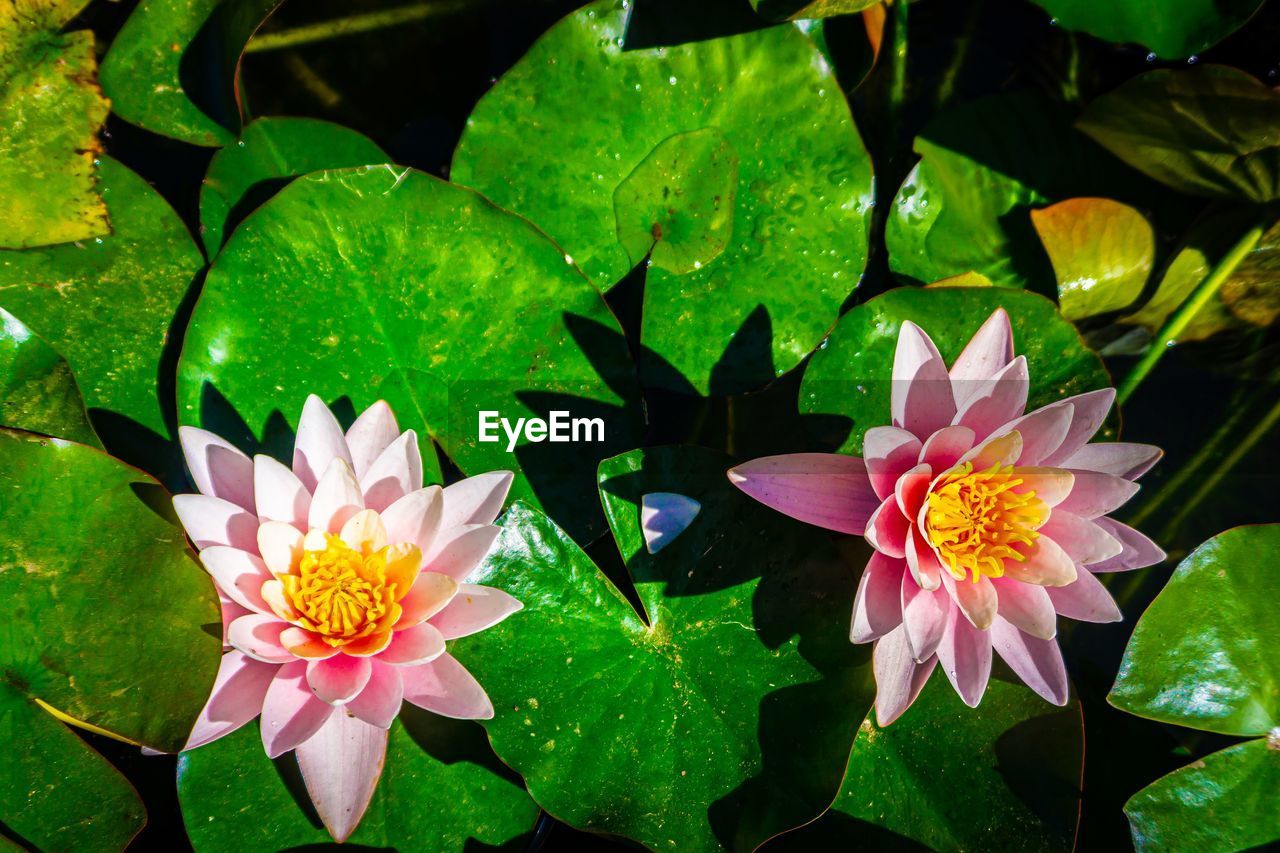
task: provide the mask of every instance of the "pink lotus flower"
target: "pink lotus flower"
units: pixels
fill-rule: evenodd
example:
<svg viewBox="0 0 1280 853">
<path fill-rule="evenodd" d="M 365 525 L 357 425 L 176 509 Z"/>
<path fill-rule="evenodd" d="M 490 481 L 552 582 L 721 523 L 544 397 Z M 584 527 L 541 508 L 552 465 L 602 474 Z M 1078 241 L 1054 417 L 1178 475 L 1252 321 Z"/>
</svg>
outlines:
<svg viewBox="0 0 1280 853">
<path fill-rule="evenodd" d="M 939 662 L 958 695 L 972 708 L 982 699 L 990 674 L 993 648 L 1032 689 L 1056 705 L 1068 701 L 1068 681 L 1056 637 L 1057 615 L 1092 622 L 1119 621 L 1122 613 L 1095 574 L 1141 568 L 1164 560 L 1163 551 L 1138 531 L 1106 517 L 1139 491 L 1134 480 L 1153 466 L 1162 453 L 1154 446 L 1126 443 L 1090 443 L 1115 399 L 1113 388 L 1081 394 L 1024 414 L 1030 384 L 1025 357 L 1015 357 L 1009 317 L 998 309 L 974 336 L 949 370 L 931 339 L 918 326 L 905 321 L 898 338 L 891 384 L 892 425 L 866 431 L 862 458 L 831 454 L 794 454 L 757 459 L 730 470 L 729 477 L 743 492 L 787 515 L 834 531 L 863 535 L 875 550 L 864 571 L 855 598 L 850 638 L 855 643 L 875 642 L 876 716 L 886 726 L 908 709 Z"/>
<path fill-rule="evenodd" d="M 400 432 L 390 407 L 379 401 L 359 416 L 345 435 L 330 410 L 314 395 L 307 399 L 299 422 L 292 469 L 265 455 L 250 458 L 214 434 L 187 426 L 180 430 L 181 444 L 199 495 L 176 495 L 173 505 L 222 598 L 225 652 L 213 690 L 185 748 L 196 748 L 230 733 L 261 714 L 261 738 L 268 757 L 294 750 L 317 811 L 336 841 L 346 840 L 362 816 L 381 772 L 389 729 L 404 700 L 443 716 L 470 719 L 492 718 L 493 708 L 485 690 L 446 650 L 446 641 L 488 628 L 522 607 L 503 591 L 464 582 L 490 549 L 500 529 L 493 525 L 513 478 L 509 472 L 484 473 L 449 486 L 422 488 L 423 472 L 415 431 Z"/>
</svg>

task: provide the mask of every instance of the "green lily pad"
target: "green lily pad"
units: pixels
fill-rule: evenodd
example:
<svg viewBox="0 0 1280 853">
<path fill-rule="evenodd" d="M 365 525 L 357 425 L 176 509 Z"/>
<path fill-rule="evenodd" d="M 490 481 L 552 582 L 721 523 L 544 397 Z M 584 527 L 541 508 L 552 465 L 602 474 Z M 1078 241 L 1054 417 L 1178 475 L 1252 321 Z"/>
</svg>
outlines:
<svg viewBox="0 0 1280 853">
<path fill-rule="evenodd" d="M 871 166 L 834 75 L 814 42 L 792 24 L 733 35 L 653 47 L 633 42 L 638 5 L 602 0 L 564 18 L 479 102 L 455 153 L 450 177 L 535 222 L 557 241 L 602 291 L 614 286 L 653 248 L 644 288 L 643 375 L 653 385 L 677 391 L 735 393 L 763 385 L 794 366 L 819 343 L 865 266 L 873 189 Z M 730 345 L 753 355 L 718 364 Z M 573 128 L 572 156 L 566 156 L 565 128 Z M 661 19 L 669 10 L 648 6 L 648 15 Z"/>
<path fill-rule="evenodd" d="M 79 389 L 70 368 L 61 356 L 13 315 L 0 308 L 0 425 L 67 439 L 92 446 L 101 446 L 90 424 Z"/>
<path fill-rule="evenodd" d="M 1152 227 L 1140 213 L 1131 207 L 1105 198 L 1073 198 L 1031 213 L 1032 221 L 1050 258 L 1057 279 L 1059 305 L 1063 316 L 1072 321 L 1125 308 L 1141 295 L 1154 264 L 1155 236 Z"/>
<path fill-rule="evenodd" d="M 1181 562 L 1165 588 L 1142 616 L 1130 641 L 1108 701 L 1116 707 L 1142 717 L 1222 734 L 1252 736 L 1265 734 L 1280 725 L 1280 663 L 1262 638 L 1280 637 L 1280 612 L 1274 607 L 1275 561 L 1280 552 L 1280 524 L 1237 527 L 1207 541 Z"/>
<path fill-rule="evenodd" d="M 211 582 L 188 551 L 182 530 L 159 512 L 171 513 L 167 493 L 152 479 L 93 448 L 25 433 L 0 431 L 0 481 L 5 484 L 5 510 L 0 516 L 0 712 L 8 759 L 19 758 L 7 768 L 0 789 L 0 821 L 43 849 L 66 849 L 120 847 L 141 825 L 141 806 L 121 778 L 83 744 L 36 708 L 36 702 L 85 727 L 162 750 L 177 750 L 184 742 L 215 678 L 221 646 L 219 604 Z"/>
<path fill-rule="evenodd" d="M 1065 709 L 1051 706 L 1024 686 L 992 679 L 978 709 L 967 708 L 945 679 L 935 674 L 908 711 L 890 726 L 880 729 L 869 716 L 860 728 L 841 791 L 830 811 L 816 822 L 779 840 L 781 850 L 839 849 L 851 838 L 875 839 L 874 827 L 937 850 L 1072 850 L 1077 826 L 1084 747 L 1081 708 L 1074 699 Z M 886 840 L 877 849 L 895 849 Z"/>
<path fill-rule="evenodd" d="M 236 84 L 243 47 L 281 0 L 141 0 L 121 29 L 103 62 L 99 77 L 113 112 L 133 124 L 159 134 L 203 146 L 220 146 L 234 142 L 240 130 L 241 114 Z"/>
<path fill-rule="evenodd" d="M 1125 814 L 1129 818 L 1134 845 L 1138 851 L 1182 850 L 1233 850 L 1262 849 L 1280 842 L 1280 814 L 1275 807 L 1275 795 L 1280 786 L 1280 741 L 1256 739 L 1221 750 L 1165 776 L 1135 794 L 1125 805 Z"/>
<path fill-rule="evenodd" d="M 220 250 L 230 229 L 291 180 L 302 174 L 326 168 L 339 168 L 384 163 L 388 158 L 374 142 L 356 131 L 329 122 L 304 118 L 261 118 L 245 126 L 238 143 L 221 149 L 212 158 L 201 192 L 200 209 L 202 240 L 207 253 L 211 258 Z"/>
<path fill-rule="evenodd" d="M 88 0 L 29 0 L 0 4 L 0 152 L 0 199 L 0 248 L 22 248 L 88 239 L 108 232 L 108 213 L 95 187 L 95 158 L 102 147 L 97 134 L 110 108 L 97 87 L 93 35 L 88 29 L 66 33 L 61 30 L 86 6 Z"/>
<path fill-rule="evenodd" d="M 383 849 L 450 851 L 470 850 L 475 845 L 502 846 L 531 832 L 539 811 L 512 772 L 498 762 L 477 723 L 443 718 L 406 704 L 390 732 L 385 766 L 365 816 L 348 843 Z M 230 735 L 180 756 L 178 768 L 178 792 L 188 836 L 197 851 L 283 850 L 315 845 L 338 849 L 313 812 L 293 754 L 267 759 L 256 724 L 251 723 Z"/>
<path fill-rule="evenodd" d="M 851 646 L 846 635 L 856 572 L 835 555 L 825 537 L 758 504 L 733 489 L 724 474 L 730 459 L 693 446 L 637 450 L 601 465 L 601 491 L 612 530 L 635 585 L 644 617 L 568 538 L 543 515 L 519 503 L 503 517 L 503 532 L 476 581 L 504 589 L 524 603 L 523 612 L 488 631 L 457 641 L 455 653 L 486 687 L 498 712 L 485 724 L 497 754 L 524 777 L 534 799 L 553 816 L 580 829 L 624 836 L 652 849 L 751 850 L 772 836 L 819 816 L 836 794 L 856 725 L 871 703 L 867 648 Z M 693 522 L 657 554 L 648 553 L 640 527 L 641 496 L 654 492 L 678 492 L 701 503 Z"/>
<path fill-rule="evenodd" d="M 1122 160 L 1156 180 L 1187 194 L 1266 204 L 1280 196 L 1280 94 L 1245 72 L 1224 66 L 1205 65 L 1183 70 L 1155 70 L 1134 78 L 1092 102 L 1076 125 Z"/>
<path fill-rule="evenodd" d="M 408 169 L 374 167 L 314 173 L 292 183 L 244 222 L 213 264 L 192 317 L 178 370 L 179 421 L 209 428 L 246 448 L 263 442 L 270 453 L 283 454 L 293 445 L 289 428 L 311 392 L 351 414 L 383 398 L 391 404 L 403 428 L 418 429 L 428 481 L 440 479 L 433 440 L 466 472 L 515 469 L 514 495 L 538 501 L 577 536 L 589 538 L 604 525 L 590 489 L 598 459 L 638 443 L 640 425 L 632 367 L 622 333 L 600 294 L 565 258 L 563 251 L 528 223 L 466 190 Z M 565 443 L 522 439 L 512 452 L 495 422 L 490 441 L 480 442 L 479 417 L 485 410 L 507 419 L 542 417 L 558 410 L 573 418 L 601 418 L 604 441 Z"/>
<path fill-rule="evenodd" d="M 771 20 L 800 20 L 817 19 L 860 12 L 883 1 L 881 0 L 751 0 L 751 5 L 761 16 Z"/>
<path fill-rule="evenodd" d="M 887 220 L 885 237 L 892 271 L 921 284 L 970 272 L 980 273 L 998 286 L 1026 288 L 1052 294 L 1056 279 L 1029 217 L 1031 209 L 1078 196 L 1104 196 L 1141 208 L 1158 207 L 1158 218 L 1171 221 L 1182 216 L 1184 207 L 1157 197 L 1149 185 L 1072 126 L 1073 115 L 1067 107 L 1026 92 L 985 97 L 962 104 L 932 119 L 913 145 L 921 160 L 899 188 Z"/>
<path fill-rule="evenodd" d="M 78 381 L 95 428 L 112 454 L 165 478 L 182 477 L 176 455 L 163 447 L 171 428 L 163 388 L 177 341 L 170 338 L 171 325 L 203 260 L 184 224 L 164 200 L 143 179 L 114 160 L 103 158 L 100 167 L 101 189 L 113 222 L 113 234 L 81 243 L 21 251 L 0 251 L 0 304 L 65 357 Z"/>
<path fill-rule="evenodd" d="M 1262 6 L 1262 0 L 1181 0 L 1173 4 L 1164 0 L 1128 0 L 1118 3 L 1101 0 L 1033 0 L 1064 28 L 1083 32 L 1111 42 L 1141 44 L 1163 59 L 1184 58 L 1206 50 L 1242 26 Z"/>
<path fill-rule="evenodd" d="M 861 454 L 862 436 L 868 428 L 889 423 L 892 367 L 901 322 L 912 320 L 930 335 L 949 365 L 991 313 L 1002 306 L 1010 315 L 1016 352 L 1026 356 L 1030 375 L 1029 411 L 1068 396 L 1110 386 L 1110 379 L 1098 355 L 1088 348 L 1072 324 L 1064 320 L 1049 300 L 1031 293 L 1002 288 L 974 287 L 898 288 L 857 306 L 846 314 L 806 368 L 800 391 L 800 411 L 843 422 L 851 432 L 839 441 L 839 452 Z"/>
</svg>

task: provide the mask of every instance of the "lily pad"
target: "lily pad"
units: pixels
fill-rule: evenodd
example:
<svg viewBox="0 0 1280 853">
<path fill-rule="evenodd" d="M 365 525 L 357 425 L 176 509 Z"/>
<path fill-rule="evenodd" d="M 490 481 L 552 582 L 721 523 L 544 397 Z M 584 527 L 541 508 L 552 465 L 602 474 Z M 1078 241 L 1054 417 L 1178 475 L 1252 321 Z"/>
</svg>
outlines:
<svg viewBox="0 0 1280 853">
<path fill-rule="evenodd" d="M 800 20 L 817 19 L 860 12 L 876 5 L 883 0 L 751 0 L 752 7 L 762 16 L 771 20 Z"/>
<path fill-rule="evenodd" d="M 245 126 L 238 143 L 221 149 L 212 158 L 201 192 L 200 204 L 201 236 L 207 254 L 212 258 L 219 251 L 231 229 L 292 179 L 312 171 L 383 163 L 389 159 L 374 142 L 356 131 L 329 122 L 305 118 L 261 118 Z"/>
<path fill-rule="evenodd" d="M 502 519 L 503 532 L 476 580 L 508 591 L 526 605 L 517 618 L 458 642 L 455 653 L 487 688 L 498 714 L 485 724 L 497 754 L 524 777 L 534 799 L 553 816 L 579 829 L 624 836 L 653 849 L 752 850 L 768 838 L 817 817 L 833 800 L 857 723 L 871 703 L 867 649 L 851 646 L 846 635 L 856 572 L 837 557 L 824 537 L 759 505 L 732 488 L 724 474 L 730 458 L 695 447 L 671 447 L 635 451 L 601 465 L 601 493 L 614 535 L 634 583 L 643 616 L 548 518 L 520 503 Z M 655 555 L 646 550 L 641 522 L 642 495 L 675 489 L 700 503 L 703 509 L 683 532 Z"/>
<path fill-rule="evenodd" d="M 90 447 L 18 432 L 0 431 L 0 482 L 5 483 L 5 508 L 0 524 L 0 711 L 9 765 L 0 788 L 0 821 L 42 849 L 89 848 L 118 848 L 141 826 L 141 805 L 115 771 L 35 704 L 85 728 L 162 750 L 176 750 L 182 746 L 214 680 L 221 648 L 219 606 L 212 584 L 187 549 L 182 530 L 158 512 L 169 512 L 168 496 L 154 480 Z"/>
<path fill-rule="evenodd" d="M 1050 258 L 1057 279 L 1059 304 L 1063 316 L 1072 321 L 1125 308 L 1141 295 L 1154 264 L 1155 236 L 1152 227 L 1140 213 L 1131 207 L 1105 198 L 1073 198 L 1031 213 L 1032 221 Z"/>
<path fill-rule="evenodd" d="M 247 448 L 264 442 L 268 451 L 283 455 L 293 443 L 289 425 L 310 392 L 352 414 L 383 398 L 393 406 L 402 427 L 418 430 L 428 481 L 440 481 L 433 439 L 466 473 L 515 468 L 514 495 L 538 501 L 578 537 L 591 538 L 604 525 L 590 489 L 598 459 L 638 443 L 640 423 L 634 377 L 623 334 L 598 291 L 566 259 L 563 251 L 527 222 L 466 190 L 409 169 L 373 167 L 313 173 L 290 184 L 241 225 L 213 263 L 192 317 L 178 369 L 179 420 L 211 429 Z M 601 418 L 604 441 L 568 443 L 521 438 L 513 450 L 496 419 L 544 418 L 556 410 L 574 418 Z M 480 412 L 493 412 L 492 441 L 480 441 Z"/>
<path fill-rule="evenodd" d="M 876 839 L 874 828 L 896 834 L 902 848 L 906 838 L 935 850 L 1072 850 L 1079 814 L 1084 738 L 1080 705 L 1074 700 L 1065 708 L 1052 707 L 1025 686 L 992 679 L 978 709 L 967 708 L 944 679 L 931 678 L 909 710 L 889 727 L 880 728 L 870 715 L 859 730 L 841 791 L 830 811 L 814 823 L 779 840 L 781 850 L 838 849 L 851 838 Z M 891 849 L 886 839 L 878 849 Z"/>
<path fill-rule="evenodd" d="M 1205 65 L 1183 70 L 1155 70 L 1132 79 L 1092 102 L 1078 122 L 1079 128 L 1124 161 L 1163 184 L 1193 195 L 1265 203 L 1280 197 L 1280 93 L 1245 72 L 1224 66 Z"/>
<path fill-rule="evenodd" d="M 537 223 L 557 241 L 601 290 L 612 288 L 653 248 L 645 282 L 641 342 L 648 352 L 641 369 L 649 384 L 677 391 L 734 393 L 760 386 L 793 367 L 818 344 L 865 267 L 872 198 L 872 170 L 838 83 L 816 44 L 792 24 L 657 47 L 636 43 L 637 4 L 602 0 L 564 18 L 478 103 L 455 154 L 450 177 Z M 712 371 L 730 345 L 756 355 L 724 363 Z M 565 128 L 573 128 L 573 156 L 565 156 Z M 650 5 L 648 15 L 682 14 Z"/>
<path fill-rule="evenodd" d="M 502 846 L 530 832 L 539 813 L 515 775 L 495 758 L 480 727 L 473 722 L 446 719 L 406 704 L 391 730 L 385 765 L 370 806 L 349 842 L 371 848 L 446 851 L 471 850 L 475 845 Z M 230 735 L 180 756 L 178 770 L 178 794 L 189 839 L 197 851 L 237 853 L 247 850 L 283 850 L 315 845 L 339 850 L 312 811 L 294 755 L 267 759 L 256 724 L 251 723 Z"/>
<path fill-rule="evenodd" d="M 0 152 L 0 199 L 0 248 L 19 248 L 84 240 L 109 232 L 107 210 L 95 187 L 95 158 L 102 148 L 97 134 L 110 108 L 97 87 L 93 35 L 89 30 L 61 31 L 87 4 L 86 0 L 5 0 L 0 3 Z"/>
<path fill-rule="evenodd" d="M 237 84 L 241 56 L 249 38 L 282 0 L 141 0 L 115 38 L 101 68 L 101 86 L 111 101 L 112 111 L 129 122 L 153 132 L 202 146 L 220 146 L 235 141 L 240 129 L 241 114 Z"/>
<path fill-rule="evenodd" d="M 104 156 L 100 168 L 102 194 L 112 215 L 113 234 L 85 242 L 23 251 L 0 251 L 0 304 L 65 357 L 78 381 L 95 428 L 111 453 L 169 480 L 181 467 L 170 450 L 157 451 L 167 440 L 172 417 L 164 401 L 164 365 L 172 359 L 171 325 L 203 260 L 183 223 L 155 189 L 121 164 Z"/>
<path fill-rule="evenodd" d="M 0 308 L 0 425 L 67 439 L 92 446 L 101 446 L 90 424 L 79 389 L 69 366 L 58 353 L 11 314 Z"/>
<path fill-rule="evenodd" d="M 1262 0 L 1180 0 L 1176 4 L 1163 0 L 1125 0 L 1119 3 L 1102 0 L 1033 0 L 1067 30 L 1081 31 L 1111 42 L 1141 44 L 1163 59 L 1185 58 L 1206 50 L 1242 26 L 1262 6 Z"/>
<path fill-rule="evenodd" d="M 1276 759 L 1280 743 L 1256 739 L 1224 749 L 1163 777 L 1134 795 L 1125 805 L 1125 813 L 1130 822 L 1134 846 L 1138 851 L 1179 850 L 1232 850 L 1263 849 L 1280 842 L 1280 814 L 1275 807 L 1275 792 L 1280 789 L 1280 760 Z"/>
<path fill-rule="evenodd" d="M 1115 707 L 1142 717 L 1222 734 L 1250 736 L 1263 735 L 1280 725 L 1280 662 L 1262 639 L 1280 636 L 1280 612 L 1274 607 L 1275 561 L 1280 552 L 1280 524 L 1237 527 L 1207 541 L 1183 560 L 1164 589 L 1139 620 L 1129 643 L 1115 684 L 1108 698 Z"/>
<path fill-rule="evenodd" d="M 949 365 L 991 313 L 1002 306 L 1010 315 L 1016 352 L 1026 356 L 1031 379 L 1028 411 L 1068 396 L 1110 386 L 1110 379 L 1098 355 L 1088 348 L 1072 324 L 1064 320 L 1050 301 L 1038 295 L 1004 288 L 973 287 L 897 288 L 854 308 L 843 317 L 824 346 L 809 363 L 801 384 L 799 405 L 802 412 L 846 421 L 851 431 L 840 443 L 839 452 L 861 454 L 862 436 L 868 428 L 889 423 L 892 367 L 901 322 L 912 320 L 930 335 Z"/>
</svg>

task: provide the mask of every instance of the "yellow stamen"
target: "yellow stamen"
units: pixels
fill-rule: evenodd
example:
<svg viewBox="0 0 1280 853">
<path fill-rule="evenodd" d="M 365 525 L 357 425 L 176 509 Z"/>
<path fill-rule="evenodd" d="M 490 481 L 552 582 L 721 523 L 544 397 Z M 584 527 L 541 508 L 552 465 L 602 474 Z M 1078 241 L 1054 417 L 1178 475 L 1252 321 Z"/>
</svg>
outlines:
<svg viewBox="0 0 1280 853">
<path fill-rule="evenodd" d="M 969 574 L 974 583 L 982 576 L 1001 577 L 1005 570 L 1005 560 L 1026 561 L 1025 546 L 1031 545 L 1039 535 L 1036 529 L 1048 518 L 1048 507 L 1032 491 L 1014 491 L 1023 483 L 1013 466 L 994 465 L 983 471 L 974 471 L 972 463 L 965 462 L 943 477 L 932 489 L 928 496 L 924 527 L 929 541 L 941 555 L 944 566 L 955 579 L 962 580 Z"/>
<path fill-rule="evenodd" d="M 305 550 L 295 573 L 281 577 L 287 598 L 299 615 L 297 624 L 317 634 L 330 646 L 341 646 L 389 627 L 398 618 L 399 608 L 396 603 L 404 591 L 397 590 L 397 583 L 388 577 L 388 548 L 384 547 L 368 555 L 351 548 L 339 537 L 326 534 L 324 550 Z"/>
</svg>

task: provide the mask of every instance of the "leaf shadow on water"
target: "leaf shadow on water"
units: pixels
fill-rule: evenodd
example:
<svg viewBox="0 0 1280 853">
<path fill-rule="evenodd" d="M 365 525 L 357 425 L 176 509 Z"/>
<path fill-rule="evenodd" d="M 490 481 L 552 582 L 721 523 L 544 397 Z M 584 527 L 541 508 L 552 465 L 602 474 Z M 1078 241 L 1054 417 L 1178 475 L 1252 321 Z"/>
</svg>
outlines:
<svg viewBox="0 0 1280 853">
<path fill-rule="evenodd" d="M 747 0 L 705 0 L 693 4 L 679 0 L 633 0 L 623 47 L 624 51 L 669 47 L 747 33 L 767 27 L 771 23 L 756 14 Z"/>
<path fill-rule="evenodd" d="M 236 91 L 238 72 L 244 44 L 252 33 L 279 4 L 279 0 L 233 0 L 218 4 L 201 26 L 184 51 L 179 61 L 179 81 L 188 99 L 204 114 L 234 136 L 238 136 L 242 119 L 239 97 Z"/>
<path fill-rule="evenodd" d="M 1050 830 L 1061 834 L 1068 842 L 1075 836 L 1077 820 L 1064 821 L 1065 816 L 1078 817 L 1081 794 L 1079 785 L 1081 768 L 1079 761 L 1072 762 L 1071 756 L 1083 754 L 1083 739 L 1079 709 L 1065 708 L 1023 720 L 1005 731 L 995 740 L 996 769 L 1012 793 Z M 1061 738 L 1064 730 L 1079 733 L 1081 740 L 1078 749 L 1065 748 Z"/>
</svg>

